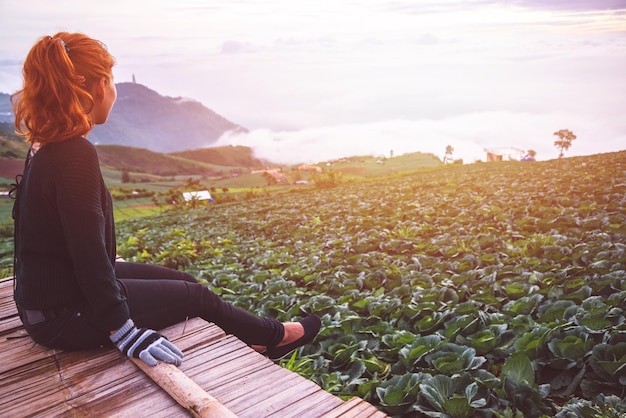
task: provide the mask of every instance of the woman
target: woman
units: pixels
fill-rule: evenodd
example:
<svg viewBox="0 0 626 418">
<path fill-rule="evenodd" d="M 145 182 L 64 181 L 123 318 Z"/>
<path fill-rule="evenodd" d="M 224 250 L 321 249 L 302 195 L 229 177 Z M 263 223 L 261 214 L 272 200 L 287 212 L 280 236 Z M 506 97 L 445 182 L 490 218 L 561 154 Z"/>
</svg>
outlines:
<svg viewBox="0 0 626 418">
<path fill-rule="evenodd" d="M 112 74 L 114 59 L 101 42 L 81 34 L 63 32 L 41 38 L 29 52 L 23 67 L 24 87 L 12 96 L 17 132 L 32 144 L 17 191 L 14 207 L 15 229 L 15 301 L 26 330 L 36 342 L 48 347 L 70 350 L 93 348 L 113 343 L 124 355 L 137 357 L 153 366 L 159 361 L 181 365 L 182 352 L 155 330 L 198 316 L 215 324 L 275 360 L 312 340 L 320 330 L 320 319 L 312 314 L 299 322 L 282 323 L 270 318 L 260 318 L 227 303 L 187 274 L 161 267 L 131 263 L 115 263 L 116 248 L 112 201 L 101 174 L 96 148 L 85 138 L 94 125 L 105 123 L 117 96 Z"/>
</svg>

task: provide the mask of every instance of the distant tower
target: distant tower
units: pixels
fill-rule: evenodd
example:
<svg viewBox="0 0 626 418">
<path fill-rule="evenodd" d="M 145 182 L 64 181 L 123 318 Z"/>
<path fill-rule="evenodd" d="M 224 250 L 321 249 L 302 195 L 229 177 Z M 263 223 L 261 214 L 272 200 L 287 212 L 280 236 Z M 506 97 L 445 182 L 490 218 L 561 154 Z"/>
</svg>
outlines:
<svg viewBox="0 0 626 418">
<path fill-rule="evenodd" d="M 394 156 L 394 152 L 392 149 L 390 152 L 390 158 L 393 158 Z"/>
<path fill-rule="evenodd" d="M 132 83 L 135 84 L 136 84 L 136 80 L 135 75 L 133 72 L 132 79 Z"/>
</svg>

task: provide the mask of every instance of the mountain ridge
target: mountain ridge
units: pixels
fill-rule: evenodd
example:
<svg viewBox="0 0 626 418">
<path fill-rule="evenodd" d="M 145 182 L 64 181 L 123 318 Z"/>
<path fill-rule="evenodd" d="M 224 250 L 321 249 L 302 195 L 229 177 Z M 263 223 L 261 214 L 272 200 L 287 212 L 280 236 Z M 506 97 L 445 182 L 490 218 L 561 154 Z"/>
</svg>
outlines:
<svg viewBox="0 0 626 418">
<path fill-rule="evenodd" d="M 155 152 L 167 153 L 207 147 L 213 144 L 227 131 L 247 132 L 247 129 L 226 119 L 197 101 L 180 97 L 174 98 L 161 95 L 145 86 L 135 83 L 117 83 L 118 97 L 106 124 L 95 126 L 89 137 L 95 144 L 114 144 L 145 148 Z"/>
<path fill-rule="evenodd" d="M 155 152 L 166 153 L 185 151 L 212 146 L 225 132 L 249 132 L 246 128 L 229 120 L 195 100 L 179 97 L 164 96 L 141 84 L 129 82 L 116 83 L 118 97 L 107 122 L 102 125 L 95 125 L 89 135 L 90 139 L 94 144 L 121 145 L 148 149 Z M 0 123 L 4 124 L 3 131 L 7 131 L 6 124 L 14 124 L 9 94 L 0 93 Z"/>
</svg>

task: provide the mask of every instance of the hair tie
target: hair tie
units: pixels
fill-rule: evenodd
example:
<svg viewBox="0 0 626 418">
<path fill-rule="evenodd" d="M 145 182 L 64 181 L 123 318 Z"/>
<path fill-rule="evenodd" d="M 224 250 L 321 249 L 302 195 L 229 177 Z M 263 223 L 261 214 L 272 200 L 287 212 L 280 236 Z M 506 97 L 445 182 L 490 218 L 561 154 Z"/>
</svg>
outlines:
<svg viewBox="0 0 626 418">
<path fill-rule="evenodd" d="M 70 50 L 70 49 L 67 45 L 63 40 L 59 40 L 59 41 L 61 44 L 65 49 L 68 54 L 69 54 Z"/>
</svg>

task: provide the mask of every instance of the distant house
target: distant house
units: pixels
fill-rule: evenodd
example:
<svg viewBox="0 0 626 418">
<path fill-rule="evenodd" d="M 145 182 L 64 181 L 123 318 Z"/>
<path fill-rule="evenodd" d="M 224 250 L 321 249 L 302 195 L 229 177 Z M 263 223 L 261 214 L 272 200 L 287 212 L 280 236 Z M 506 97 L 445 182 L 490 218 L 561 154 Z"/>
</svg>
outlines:
<svg viewBox="0 0 626 418">
<path fill-rule="evenodd" d="M 320 172 L 322 171 L 321 167 L 312 165 L 301 165 L 296 168 L 300 171 L 311 171 Z"/>
<path fill-rule="evenodd" d="M 203 200 L 207 200 L 211 202 L 214 200 L 208 190 L 202 190 L 204 191 L 200 191 L 184 192 L 182 193 L 185 200 L 186 201 L 196 200 L 200 201 Z"/>
<path fill-rule="evenodd" d="M 523 158 L 526 153 L 526 151 L 511 147 L 503 147 L 501 148 L 489 149 L 485 149 L 487 162 L 496 161 L 519 161 Z"/>
<path fill-rule="evenodd" d="M 278 182 L 286 182 L 287 180 L 286 176 L 282 173 L 280 168 L 272 168 L 274 169 L 267 168 L 269 169 L 259 170 L 255 170 L 250 173 L 255 174 L 265 174 L 269 175 L 273 178 Z"/>
</svg>

